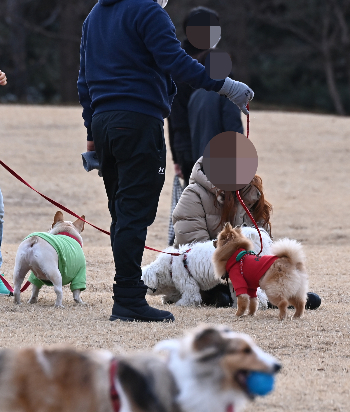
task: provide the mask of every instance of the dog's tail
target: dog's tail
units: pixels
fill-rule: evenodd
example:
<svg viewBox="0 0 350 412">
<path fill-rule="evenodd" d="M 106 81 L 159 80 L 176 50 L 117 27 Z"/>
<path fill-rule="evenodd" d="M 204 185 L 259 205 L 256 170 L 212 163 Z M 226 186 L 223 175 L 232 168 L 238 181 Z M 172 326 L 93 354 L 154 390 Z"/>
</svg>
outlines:
<svg viewBox="0 0 350 412">
<path fill-rule="evenodd" d="M 288 258 L 291 264 L 297 267 L 298 270 L 302 270 L 304 266 L 305 256 L 301 243 L 291 239 L 286 238 L 278 240 L 271 245 L 271 253 L 276 256 L 280 257 L 284 257 Z"/>
<path fill-rule="evenodd" d="M 38 238 L 37 236 L 33 236 L 28 239 L 30 239 L 29 246 L 30 247 L 32 248 L 37 242 L 38 244 Z"/>
</svg>

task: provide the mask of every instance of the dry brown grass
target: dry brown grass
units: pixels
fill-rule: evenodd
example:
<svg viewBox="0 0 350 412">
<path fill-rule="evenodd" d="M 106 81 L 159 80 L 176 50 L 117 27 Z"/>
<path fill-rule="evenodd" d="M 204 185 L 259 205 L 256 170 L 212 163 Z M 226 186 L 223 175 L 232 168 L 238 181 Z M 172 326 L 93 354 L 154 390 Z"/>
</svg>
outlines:
<svg viewBox="0 0 350 412">
<path fill-rule="evenodd" d="M 350 227 L 347 217 L 350 200 L 349 167 L 349 145 L 350 119 L 332 116 L 268 112 L 256 112 L 251 115 L 251 138 L 257 149 L 259 157 L 258 173 L 262 176 L 268 200 L 274 205 L 273 234 L 276 238 L 287 236 L 301 240 L 305 247 L 311 289 L 320 294 L 323 300 L 320 310 L 307 312 L 304 320 L 279 322 L 276 310 L 259 311 L 257 317 L 235 321 L 231 309 L 170 307 L 176 318 L 175 324 L 128 324 L 108 321 L 112 304 L 113 263 L 108 236 L 88 226 L 83 234 L 88 271 L 88 286 L 82 297 L 87 303 L 86 308 L 74 305 L 69 288 L 64 288 L 64 310 L 53 309 L 55 297 L 53 290 L 45 286 L 36 305 L 14 306 L 12 299 L 1 297 L 1 347 L 67 342 L 78 347 L 102 347 L 113 351 L 149 349 L 159 340 L 176 336 L 201 322 L 228 324 L 236 330 L 248 333 L 266 350 L 280 359 L 283 365 L 274 393 L 265 398 L 260 398 L 248 407 L 247 411 L 350 411 L 350 397 L 350 315 L 350 278 L 348 269 L 350 258 Z M 85 134 L 79 107 L 40 107 L 0 105 L 0 158 L 38 190 L 86 217 L 91 222 L 108 230 L 110 220 L 102 181 L 95 172 L 87 173 L 83 170 L 80 155 L 85 149 Z M 48 230 L 57 209 L 11 176 L 7 171 L 0 167 L 0 186 L 5 200 L 5 220 L 3 246 L 4 263 L 2 269 L 11 281 L 16 250 L 21 240 L 32 231 Z M 168 170 L 156 220 L 149 230 L 147 245 L 156 248 L 166 247 L 173 170 L 168 152 Z M 157 257 L 156 252 L 144 251 L 144 265 Z M 155 306 L 161 307 L 160 298 L 154 297 L 148 301 Z M 28 291 L 23 294 L 24 303 L 28 298 Z"/>
</svg>

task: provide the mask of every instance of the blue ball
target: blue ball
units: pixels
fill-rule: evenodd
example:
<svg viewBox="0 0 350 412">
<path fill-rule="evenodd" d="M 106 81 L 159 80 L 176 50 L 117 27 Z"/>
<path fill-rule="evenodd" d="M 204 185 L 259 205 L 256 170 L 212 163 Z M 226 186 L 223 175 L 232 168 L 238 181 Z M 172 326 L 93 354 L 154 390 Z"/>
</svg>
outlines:
<svg viewBox="0 0 350 412">
<path fill-rule="evenodd" d="M 262 396 L 266 395 L 272 391 L 274 387 L 274 376 L 270 374 L 261 372 L 251 372 L 248 376 L 246 381 L 247 387 L 249 391 L 252 395 L 257 395 Z"/>
</svg>

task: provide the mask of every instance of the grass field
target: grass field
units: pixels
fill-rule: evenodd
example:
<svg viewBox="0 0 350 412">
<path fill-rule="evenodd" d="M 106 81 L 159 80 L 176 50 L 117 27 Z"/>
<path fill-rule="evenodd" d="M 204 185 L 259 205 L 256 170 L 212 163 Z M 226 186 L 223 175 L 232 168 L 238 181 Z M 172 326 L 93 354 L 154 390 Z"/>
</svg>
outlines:
<svg viewBox="0 0 350 412">
<path fill-rule="evenodd" d="M 260 311 L 255 318 L 235 320 L 231 309 L 169 307 L 176 317 L 175 324 L 128 324 L 108 321 L 112 305 L 113 260 L 108 236 L 87 225 L 83 233 L 85 254 L 87 259 L 88 286 L 82 297 L 88 304 L 83 307 L 74 305 L 68 286 L 64 288 L 64 310 L 53 309 L 55 294 L 49 287 L 43 288 L 37 305 L 28 305 L 29 290 L 23 293 L 23 305 L 15 306 L 10 298 L 0 297 L 1 323 L 1 347 L 10 347 L 37 344 L 69 343 L 80 348 L 91 347 L 109 349 L 113 351 L 148 350 L 159 340 L 180 335 L 185 330 L 202 322 L 227 324 L 236 330 L 250 334 L 262 348 L 281 360 L 283 368 L 278 378 L 275 391 L 265 398 L 258 399 L 246 409 L 252 412 L 273 411 L 350 411 L 350 403 L 350 225 L 348 217 L 350 203 L 349 154 L 350 119 L 344 117 L 265 111 L 251 112 L 250 137 L 256 147 L 259 158 L 258 174 L 263 178 L 267 198 L 273 205 L 272 231 L 275 239 L 286 236 L 302 241 L 307 257 L 310 288 L 322 297 L 322 306 L 316 311 L 307 311 L 304 320 L 279 322 L 275 310 Z M 0 158 L 38 190 L 80 214 L 85 214 L 87 220 L 108 231 L 110 219 L 102 179 L 94 172 L 88 173 L 83 170 L 80 153 L 85 151 L 85 136 L 80 107 L 49 107 L 10 105 L 0 105 Z M 2 250 L 4 261 L 2 270 L 12 283 L 12 274 L 17 247 L 23 238 L 32 231 L 48 231 L 57 208 L 23 185 L 0 166 L 0 187 L 3 193 L 5 205 L 5 220 Z M 151 247 L 164 249 L 167 245 L 167 235 L 173 174 L 170 152 L 168 152 L 168 168 L 155 223 L 150 227 L 146 244 Z M 157 253 L 145 250 L 143 263 L 147 264 L 156 258 Z M 162 307 L 159 297 L 151 297 L 148 302 L 157 307 Z"/>
</svg>

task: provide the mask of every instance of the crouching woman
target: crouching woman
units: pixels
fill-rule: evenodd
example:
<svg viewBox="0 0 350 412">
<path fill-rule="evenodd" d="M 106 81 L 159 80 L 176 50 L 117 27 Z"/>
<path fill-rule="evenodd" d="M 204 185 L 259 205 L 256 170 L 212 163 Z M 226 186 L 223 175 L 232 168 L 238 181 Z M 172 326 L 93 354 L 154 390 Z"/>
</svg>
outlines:
<svg viewBox="0 0 350 412">
<path fill-rule="evenodd" d="M 183 192 L 172 216 L 175 234 L 174 247 L 194 242 L 203 242 L 216 239 L 226 222 L 230 222 L 233 226 L 242 225 L 253 226 L 253 223 L 236 196 L 235 192 L 225 191 L 216 188 L 208 179 L 203 171 L 202 156 L 194 165 L 188 185 Z M 272 206 L 265 198 L 263 190 L 262 179 L 256 174 L 252 181 L 240 191 L 240 195 L 259 227 L 263 228 L 271 235 L 271 229 L 270 216 L 272 212 Z M 202 299 L 205 304 L 213 304 L 217 307 L 229 306 L 229 290 L 227 286 L 221 284 L 210 290 L 202 293 Z"/>
</svg>

